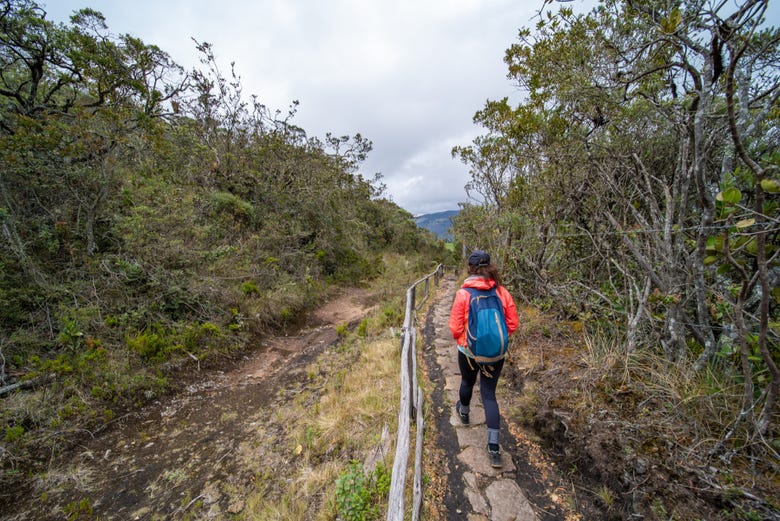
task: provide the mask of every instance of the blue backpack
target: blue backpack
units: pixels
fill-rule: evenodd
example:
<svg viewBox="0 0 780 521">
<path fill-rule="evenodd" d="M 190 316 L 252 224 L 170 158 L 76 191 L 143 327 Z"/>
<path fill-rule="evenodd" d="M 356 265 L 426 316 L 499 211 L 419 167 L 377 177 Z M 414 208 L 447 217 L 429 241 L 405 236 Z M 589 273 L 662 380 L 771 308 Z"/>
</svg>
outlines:
<svg viewBox="0 0 780 521">
<path fill-rule="evenodd" d="M 480 290 L 473 288 L 464 288 L 470 293 L 470 298 L 467 331 L 467 352 L 477 362 L 485 365 L 496 362 L 505 357 L 508 349 L 508 332 L 504 315 L 503 305 L 496 292 L 496 286 L 488 290 Z"/>
</svg>

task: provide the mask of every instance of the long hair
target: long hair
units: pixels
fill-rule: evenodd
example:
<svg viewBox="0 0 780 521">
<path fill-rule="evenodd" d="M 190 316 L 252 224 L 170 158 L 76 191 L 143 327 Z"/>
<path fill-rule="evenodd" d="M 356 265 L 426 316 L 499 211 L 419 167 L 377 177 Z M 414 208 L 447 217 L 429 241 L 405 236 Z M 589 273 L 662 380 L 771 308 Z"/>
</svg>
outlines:
<svg viewBox="0 0 780 521">
<path fill-rule="evenodd" d="M 495 280 L 498 287 L 502 285 L 500 276 L 498 268 L 496 265 L 491 263 L 491 265 L 479 267 L 481 266 L 469 265 L 468 268 L 468 274 L 471 276 L 475 275 Z"/>
</svg>

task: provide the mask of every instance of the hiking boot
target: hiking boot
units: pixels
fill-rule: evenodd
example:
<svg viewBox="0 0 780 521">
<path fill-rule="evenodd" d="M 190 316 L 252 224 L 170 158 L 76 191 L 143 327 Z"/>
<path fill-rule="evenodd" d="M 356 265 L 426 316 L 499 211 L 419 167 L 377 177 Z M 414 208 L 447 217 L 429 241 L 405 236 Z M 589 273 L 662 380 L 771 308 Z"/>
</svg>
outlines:
<svg viewBox="0 0 780 521">
<path fill-rule="evenodd" d="M 495 468 L 501 468 L 502 466 L 499 444 L 488 444 L 487 449 L 491 466 Z"/>
<path fill-rule="evenodd" d="M 469 422 L 469 413 L 467 413 L 461 412 L 461 402 L 457 400 L 456 406 L 456 410 L 463 424 L 468 424 Z"/>
</svg>

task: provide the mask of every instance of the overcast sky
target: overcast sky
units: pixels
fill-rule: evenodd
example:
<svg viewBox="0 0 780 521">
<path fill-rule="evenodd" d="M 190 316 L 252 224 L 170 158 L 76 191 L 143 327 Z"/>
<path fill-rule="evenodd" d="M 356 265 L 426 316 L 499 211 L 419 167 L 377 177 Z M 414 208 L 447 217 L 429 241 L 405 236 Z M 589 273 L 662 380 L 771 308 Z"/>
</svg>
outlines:
<svg viewBox="0 0 780 521">
<path fill-rule="evenodd" d="M 112 34 L 129 33 L 168 52 L 174 60 L 189 70 L 198 63 L 192 38 L 211 43 L 220 66 L 226 72 L 234 61 L 246 94 L 256 94 L 265 106 L 286 111 L 293 99 L 301 102 L 294 122 L 312 136 L 361 134 L 375 145 L 361 171 L 368 177 L 380 171 L 392 200 L 415 215 L 459 208 L 458 203 L 466 200 L 467 167 L 451 156 L 452 146 L 469 144 L 481 131 L 471 120 L 487 99 L 517 96 L 517 91 L 506 75 L 503 53 L 516 40 L 519 27 L 531 27 L 541 0 L 47 0 L 42 0 L 50 20 L 65 22 L 74 10 L 89 6 L 103 13 Z M 597 0 L 578 0 L 564 5 L 588 11 Z"/>
</svg>

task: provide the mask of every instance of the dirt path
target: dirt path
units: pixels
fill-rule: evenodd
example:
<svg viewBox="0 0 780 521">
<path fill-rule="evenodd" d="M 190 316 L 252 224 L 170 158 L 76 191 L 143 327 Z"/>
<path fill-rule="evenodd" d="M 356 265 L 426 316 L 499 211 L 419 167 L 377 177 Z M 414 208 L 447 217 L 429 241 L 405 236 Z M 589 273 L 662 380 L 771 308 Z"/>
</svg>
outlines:
<svg viewBox="0 0 780 521">
<path fill-rule="evenodd" d="M 209 518 L 221 518 L 241 512 L 246 492 L 254 487 L 258 472 L 285 463 L 263 443 L 264 419 L 285 403 L 276 391 L 302 375 L 308 362 L 338 339 L 336 327 L 361 319 L 371 308 L 372 297 L 367 290 L 352 289 L 312 314 L 306 328 L 293 335 L 269 338 L 249 357 L 230 371 L 204 374 L 204 379 L 190 385 L 184 392 L 146 407 L 135 416 L 75 450 L 64 461 L 53 463 L 49 471 L 30 485 L 23 497 L 2 514 L 8 520 L 65 520 L 69 514 L 90 513 L 96 518 L 122 520 L 182 519 L 194 505 Z"/>
</svg>

